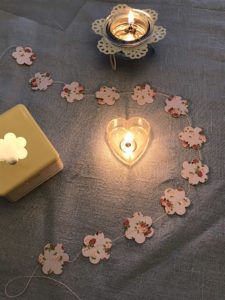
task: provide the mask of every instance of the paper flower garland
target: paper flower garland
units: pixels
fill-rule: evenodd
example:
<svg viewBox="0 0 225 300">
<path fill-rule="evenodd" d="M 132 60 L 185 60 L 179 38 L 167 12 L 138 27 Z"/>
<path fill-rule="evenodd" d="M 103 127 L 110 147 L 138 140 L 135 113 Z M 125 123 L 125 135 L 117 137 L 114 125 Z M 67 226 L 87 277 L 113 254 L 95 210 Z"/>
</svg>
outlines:
<svg viewBox="0 0 225 300">
<path fill-rule="evenodd" d="M 18 46 L 17 48 L 16 46 L 16 51 L 12 53 L 12 57 L 17 60 L 16 61 L 19 65 L 23 65 L 24 64 L 29 66 L 32 65 L 32 64 L 37 57 L 35 53 L 33 52 L 32 48 L 28 47 L 26 47 Z"/>
<path fill-rule="evenodd" d="M 112 87 L 102 86 L 99 91 L 96 92 L 96 99 L 98 103 L 98 104 L 102 105 L 105 104 L 110 105 L 110 106 L 114 104 L 116 100 L 118 100 L 120 98 L 120 94 L 118 92 L 115 87 L 110 88 Z"/>
<path fill-rule="evenodd" d="M 165 111 L 172 115 L 171 116 L 176 118 L 182 115 L 186 115 L 188 112 L 188 104 L 187 100 L 183 100 L 180 96 L 174 96 L 174 97 L 166 99 L 166 102 Z"/>
<path fill-rule="evenodd" d="M 199 160 L 195 159 L 190 162 L 186 161 L 183 164 L 183 169 L 181 173 L 182 177 L 188 180 L 190 184 L 195 185 L 199 184 L 197 183 L 202 183 L 206 182 L 208 178 L 207 174 L 209 171 L 209 169 L 207 165 L 201 164 L 203 163 Z"/>
<path fill-rule="evenodd" d="M 179 134 L 179 138 L 181 141 L 184 148 L 192 148 L 196 150 L 200 149 L 201 147 L 207 140 L 204 134 L 203 133 L 203 129 L 202 129 L 198 127 L 194 128 L 190 126 L 186 127 L 185 127 L 183 131 Z"/>
<path fill-rule="evenodd" d="M 82 249 L 82 253 L 84 257 L 89 257 L 89 261 L 93 264 L 96 264 L 100 262 L 100 260 L 104 260 L 109 259 L 110 255 L 110 250 L 112 246 L 112 242 L 109 238 L 105 238 L 103 233 L 97 233 L 94 235 L 89 235 L 84 238 L 84 243 L 85 247 Z"/>
<path fill-rule="evenodd" d="M 191 203 L 191 201 L 186 197 L 185 196 L 185 191 L 181 188 L 176 189 L 168 188 L 170 189 L 166 189 L 164 193 L 164 197 L 163 195 L 160 200 L 160 204 L 164 207 L 165 211 L 168 215 L 172 215 L 176 213 L 176 214 L 180 215 L 184 215 L 186 213 L 186 209 Z"/>
<path fill-rule="evenodd" d="M 0 162 L 2 161 L 10 164 L 14 164 L 19 161 L 18 160 L 27 158 L 28 152 L 25 148 L 25 147 L 27 143 L 26 139 L 22 137 L 18 137 L 13 133 L 8 133 L 6 134 L 5 134 L 3 139 L 0 139 Z"/>
<path fill-rule="evenodd" d="M 66 101 L 71 103 L 77 100 L 82 100 L 84 97 L 84 87 L 80 84 L 77 82 L 75 81 L 70 84 L 66 84 L 63 88 L 63 91 L 61 93 L 61 97 L 66 99 Z"/>
<path fill-rule="evenodd" d="M 147 103 L 152 103 L 154 101 L 154 97 L 156 94 L 153 89 L 152 90 L 149 84 L 144 84 L 146 85 L 139 85 L 135 86 L 134 90 L 133 91 L 132 96 L 131 96 L 133 100 L 138 101 L 136 102 L 140 105 L 143 105 Z"/>
<path fill-rule="evenodd" d="M 125 235 L 127 239 L 134 239 L 135 241 L 136 242 L 140 244 L 145 242 L 145 238 L 152 237 L 154 233 L 154 229 L 151 227 L 152 223 L 152 221 L 151 217 L 147 216 L 143 216 L 142 212 L 137 212 L 133 214 L 133 217 L 129 218 L 128 218 L 124 221 Z"/>
<path fill-rule="evenodd" d="M 69 261 L 69 256 L 64 251 L 63 245 L 59 244 L 55 245 L 48 243 L 44 248 L 44 252 L 40 254 L 38 258 L 38 262 L 42 265 L 42 270 L 44 274 L 49 274 L 53 273 L 58 275 L 62 273 L 63 271 L 63 267 L 64 263 Z"/>
<path fill-rule="evenodd" d="M 133 213 L 132 217 L 127 218 L 123 223 L 124 229 L 124 233 L 122 237 L 132 240 L 139 244 L 143 244 L 147 238 L 153 237 L 154 233 L 153 225 L 163 216 L 176 214 L 181 216 L 185 214 L 191 203 L 190 199 L 186 196 L 185 191 L 181 188 L 167 188 L 160 200 L 160 204 L 164 208 L 165 213 L 154 221 L 150 216 L 145 216 L 140 212 Z M 167 97 L 164 110 L 173 117 L 186 116 L 189 126 L 185 127 L 183 131 L 178 134 L 183 147 L 198 150 L 199 157 L 202 158 L 199 150 L 206 141 L 206 139 L 202 129 L 198 127 L 194 128 L 191 126 L 191 122 L 187 115 L 188 113 L 188 102 L 177 95 L 172 97 L 162 92 L 155 92 L 149 84 L 135 86 L 132 92 L 124 92 L 124 94 L 130 94 L 131 98 L 139 105 L 153 102 L 155 97 L 158 93 Z M 113 244 L 119 237 L 112 240 L 104 236 L 104 233 L 97 233 L 93 235 L 87 235 L 84 239 L 84 244 L 81 252 L 83 256 L 89 258 L 89 262 L 93 264 L 97 264 L 104 260 L 109 260 L 111 249 Z M 69 260 L 69 256 L 64 251 L 63 244 L 58 244 L 54 245 L 49 243 L 44 248 L 43 252 L 39 255 L 38 260 L 44 274 L 62 274 L 64 263 L 75 262 Z M 209 169 L 208 166 L 202 163 L 201 159 L 194 159 L 191 161 L 184 161 L 181 173 L 183 178 L 188 180 L 189 184 L 196 185 L 207 181 Z M 64 85 L 61 95 L 66 101 L 71 103 L 84 98 L 84 87 L 74 80 L 71 84 L 65 84 L 62 82 L 56 82 Z M 120 94 L 115 87 L 102 86 L 96 93 L 87 95 L 96 97 L 98 104 L 102 104 L 112 105 L 120 98 Z M 54 83 L 49 73 L 42 73 L 38 72 L 29 81 L 33 90 L 46 90 L 50 85 Z M 6 158 L 1 156 L 1 151 L 4 147 L 5 140 L 20 140 L 19 154 L 14 158 L 16 160 L 25 158 L 27 154 L 26 145 L 26 140 L 20 137 L 18 139 L 13 133 L 8 133 L 2 141 L 0 138 L 0 161 L 9 161 Z M 73 291 L 62 282 L 56 281 L 66 288 L 79 299 L 74 291 Z M 29 285 L 30 279 L 29 279 L 27 287 Z M 6 287 L 6 295 L 8 295 Z M 31 279 L 34 273 L 31 274 Z M 55 279 L 52 279 L 55 283 Z"/>
<path fill-rule="evenodd" d="M 53 84 L 53 80 L 51 78 L 50 73 L 41 73 L 39 72 L 35 74 L 29 81 L 30 84 L 32 89 L 33 90 L 37 91 L 38 90 L 46 90 L 48 87 L 49 86 Z"/>
</svg>

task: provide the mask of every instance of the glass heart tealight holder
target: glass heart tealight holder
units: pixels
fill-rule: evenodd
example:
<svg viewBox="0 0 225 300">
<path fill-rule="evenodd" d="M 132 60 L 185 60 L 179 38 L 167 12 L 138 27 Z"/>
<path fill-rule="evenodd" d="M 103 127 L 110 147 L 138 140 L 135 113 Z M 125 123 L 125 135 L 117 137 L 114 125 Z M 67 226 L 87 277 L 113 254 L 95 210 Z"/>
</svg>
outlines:
<svg viewBox="0 0 225 300">
<path fill-rule="evenodd" d="M 106 137 L 108 145 L 113 154 L 123 163 L 128 166 L 132 166 L 142 157 L 146 150 L 148 146 L 150 137 L 150 132 L 151 128 L 149 123 L 144 118 L 138 117 L 133 117 L 127 120 L 123 118 L 117 118 L 110 121 L 107 127 L 106 132 Z"/>
</svg>

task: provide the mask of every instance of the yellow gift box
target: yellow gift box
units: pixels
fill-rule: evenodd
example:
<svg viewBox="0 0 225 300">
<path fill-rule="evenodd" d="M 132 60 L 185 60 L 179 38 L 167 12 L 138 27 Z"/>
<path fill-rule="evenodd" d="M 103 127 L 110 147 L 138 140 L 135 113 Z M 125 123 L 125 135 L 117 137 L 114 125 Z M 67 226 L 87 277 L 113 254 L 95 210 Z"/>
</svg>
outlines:
<svg viewBox="0 0 225 300">
<path fill-rule="evenodd" d="M 0 196 L 7 199 L 12 202 L 17 201 L 38 186 L 56 174 L 63 169 L 63 164 L 58 153 L 38 125 L 24 105 L 19 104 L 1 115 L 0 116 Z"/>
</svg>

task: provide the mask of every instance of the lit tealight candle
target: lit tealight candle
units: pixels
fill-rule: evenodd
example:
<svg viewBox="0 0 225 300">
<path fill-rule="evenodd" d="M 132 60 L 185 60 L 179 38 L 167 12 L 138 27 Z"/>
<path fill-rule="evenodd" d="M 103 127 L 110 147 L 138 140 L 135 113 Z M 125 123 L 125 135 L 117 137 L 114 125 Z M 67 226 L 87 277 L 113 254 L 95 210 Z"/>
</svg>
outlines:
<svg viewBox="0 0 225 300">
<path fill-rule="evenodd" d="M 121 142 L 120 147 L 123 152 L 129 156 L 135 151 L 136 147 L 136 142 L 135 142 L 133 134 L 129 132 L 127 132 L 124 137 L 124 138 Z"/>
<path fill-rule="evenodd" d="M 132 44 L 146 37 L 146 35 L 150 34 L 152 30 L 153 25 L 151 21 L 150 16 L 145 12 L 140 10 L 132 9 L 127 13 L 123 13 L 109 17 L 107 21 L 107 30 L 108 34 L 112 37 L 112 41 L 117 40 L 124 43 L 130 43 Z"/>
</svg>

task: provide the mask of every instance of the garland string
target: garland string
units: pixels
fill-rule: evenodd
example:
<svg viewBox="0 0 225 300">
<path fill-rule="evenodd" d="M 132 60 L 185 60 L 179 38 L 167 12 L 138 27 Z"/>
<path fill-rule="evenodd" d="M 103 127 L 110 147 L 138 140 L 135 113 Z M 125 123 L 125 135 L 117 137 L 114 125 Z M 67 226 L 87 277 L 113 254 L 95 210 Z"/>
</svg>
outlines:
<svg viewBox="0 0 225 300">
<path fill-rule="evenodd" d="M 44 279 L 46 279 L 52 281 L 57 284 L 62 286 L 70 292 L 76 299 L 81 300 L 82 300 L 76 293 L 76 292 L 72 290 L 69 286 L 62 282 L 53 278 L 45 276 L 41 276 L 35 275 L 36 272 L 39 267 L 40 266 L 36 266 L 34 270 L 30 276 L 18 276 L 11 279 L 6 283 L 5 288 L 5 295 L 9 298 L 16 298 L 23 295 L 27 290 L 33 278 Z M 16 294 L 9 294 L 7 290 L 10 284 L 11 284 L 17 280 L 23 278 L 28 279 L 28 280 L 24 288 L 21 292 L 19 292 Z M 71 261 L 69 261 L 69 263 L 73 263 L 78 259 L 81 254 L 81 252 L 79 252 L 79 254 Z"/>
<path fill-rule="evenodd" d="M 0 59 L 2 59 L 7 52 L 12 48 L 18 47 L 16 46 L 18 45 L 12 45 L 8 47 L 2 52 L 1 56 L 0 54 Z"/>
<path fill-rule="evenodd" d="M 76 299 L 81 300 L 82 300 L 77 294 L 76 292 L 72 290 L 69 286 L 58 280 L 50 277 L 44 276 L 34 275 L 33 272 L 31 276 L 22 276 L 16 277 L 12 279 L 9 281 L 8 282 L 5 287 L 5 295 L 9 298 L 16 298 L 24 294 L 28 288 L 32 279 L 36 278 L 41 279 L 46 279 L 52 281 L 57 284 L 62 286 L 70 292 Z M 12 295 L 8 294 L 7 289 L 10 284 L 18 279 L 22 279 L 23 278 L 28 278 L 28 281 L 25 287 L 20 293 Z"/>
<path fill-rule="evenodd" d="M 66 85 L 66 83 L 62 81 L 53 81 L 53 84 L 62 84 Z"/>
</svg>

